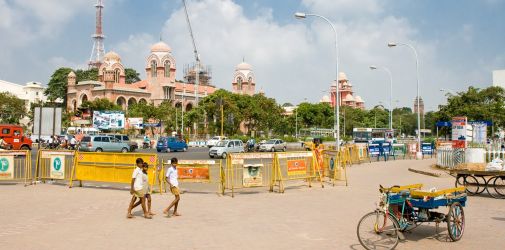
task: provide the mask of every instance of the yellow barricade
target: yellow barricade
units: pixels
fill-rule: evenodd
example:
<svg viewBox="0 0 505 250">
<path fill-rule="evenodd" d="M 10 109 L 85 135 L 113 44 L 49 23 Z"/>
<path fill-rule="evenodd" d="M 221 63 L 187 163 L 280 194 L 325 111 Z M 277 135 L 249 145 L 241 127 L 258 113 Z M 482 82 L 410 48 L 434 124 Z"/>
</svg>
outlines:
<svg viewBox="0 0 505 250">
<path fill-rule="evenodd" d="M 336 181 L 345 181 L 346 186 L 348 185 L 346 168 L 345 160 L 342 160 L 343 156 L 342 153 L 335 150 L 326 150 L 322 152 L 324 177 L 327 177 L 334 187 Z"/>
<path fill-rule="evenodd" d="M 181 183 L 203 183 L 218 184 L 218 193 L 222 193 L 222 160 L 217 161 L 215 160 L 179 160 L 177 165 L 178 177 L 178 181 Z M 165 180 L 166 172 L 171 163 L 170 160 L 162 161 L 162 166 L 158 181 L 161 188 L 166 192 L 167 186 Z"/>
<path fill-rule="evenodd" d="M 358 157 L 359 162 L 364 162 L 366 161 L 371 163 L 371 158 L 369 157 L 368 148 L 364 145 L 356 145 Z"/>
<path fill-rule="evenodd" d="M 155 180 L 160 179 L 159 177 L 158 158 L 156 154 L 138 153 L 115 153 L 93 152 L 76 152 L 74 161 L 75 162 L 69 184 L 69 188 L 73 186 L 73 181 L 80 181 L 80 186 L 82 186 L 82 181 L 106 182 L 113 183 L 120 183 L 131 184 L 133 170 L 136 166 L 136 159 L 141 158 L 149 164 L 148 179 L 152 191 L 154 186 L 160 184 Z M 159 191 L 162 191 L 160 187 Z"/>
<path fill-rule="evenodd" d="M 25 186 L 31 184 L 33 180 L 32 166 L 31 161 L 31 151 L 12 151 L 2 150 L 0 153 L 0 181 L 6 181 L 15 182 L 24 181 Z"/>
<path fill-rule="evenodd" d="M 221 177 L 222 181 L 222 193 L 224 196 L 226 190 L 230 190 L 233 198 L 236 189 L 262 187 L 272 187 L 272 173 L 274 162 L 275 153 L 263 152 L 265 153 L 246 153 L 230 154 L 228 155 L 226 164 L 222 169 Z"/>
<path fill-rule="evenodd" d="M 274 191 L 274 187 L 278 186 L 279 192 L 283 193 L 285 189 L 285 182 L 293 180 L 305 180 L 311 188 L 312 180 L 315 179 L 321 183 L 321 187 L 325 187 L 322 181 L 322 173 L 317 166 L 317 160 L 314 151 L 308 152 L 291 152 L 275 153 L 272 179 L 270 187 L 270 191 Z"/>
<path fill-rule="evenodd" d="M 43 181 L 47 179 L 56 180 L 69 180 L 71 179 L 73 164 L 74 166 L 75 151 L 67 150 L 39 150 L 36 161 L 36 180 Z"/>
</svg>

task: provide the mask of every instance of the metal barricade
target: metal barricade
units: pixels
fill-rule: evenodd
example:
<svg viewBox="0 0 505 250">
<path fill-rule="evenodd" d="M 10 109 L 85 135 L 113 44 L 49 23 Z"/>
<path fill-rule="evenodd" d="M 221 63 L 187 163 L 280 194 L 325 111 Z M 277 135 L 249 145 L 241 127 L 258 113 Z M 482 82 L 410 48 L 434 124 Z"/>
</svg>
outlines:
<svg viewBox="0 0 505 250">
<path fill-rule="evenodd" d="M 266 153 L 232 153 L 227 156 L 226 164 L 223 168 L 222 173 L 222 194 L 225 194 L 226 190 L 230 190 L 233 198 L 237 189 L 261 187 L 269 187 L 271 192 L 273 190 L 272 185 L 275 153 Z"/>
<path fill-rule="evenodd" d="M 69 187 L 73 187 L 73 181 L 79 181 L 82 187 L 82 181 L 104 182 L 111 183 L 120 183 L 131 184 L 133 170 L 136 166 L 136 159 L 140 158 L 149 165 L 148 176 L 148 180 L 151 190 L 156 191 L 154 188 L 159 183 L 155 180 L 159 179 L 160 168 L 158 166 L 158 158 L 156 154 L 140 153 L 115 153 L 93 152 L 81 152 L 77 151 L 75 158 L 71 177 L 69 181 Z M 163 192 L 160 186 L 158 186 L 159 192 Z"/>
<path fill-rule="evenodd" d="M 73 174 L 72 170 L 74 163 L 75 151 L 69 150 L 39 150 L 37 155 L 36 166 L 36 180 L 43 181 L 48 179 L 53 180 L 70 180 Z"/>
<path fill-rule="evenodd" d="M 218 193 L 223 193 L 222 176 L 222 160 L 178 160 L 177 169 L 178 175 L 178 179 L 179 183 L 199 183 L 203 185 L 210 184 L 214 184 L 218 186 Z M 161 188 L 165 193 L 167 190 L 167 185 L 165 185 L 165 178 L 167 170 L 171 163 L 170 160 L 162 160 L 162 165 L 160 170 L 159 177 L 156 181 L 158 181 Z"/>
<path fill-rule="evenodd" d="M 316 158 L 313 151 L 309 152 L 291 152 L 275 153 L 273 176 L 270 188 L 270 191 L 274 191 L 274 187 L 278 187 L 278 191 L 282 194 L 285 190 L 285 183 L 288 181 L 295 181 L 295 180 L 308 182 L 307 183 L 310 188 L 313 179 L 320 182 L 322 187 L 324 187 L 322 180 L 322 174 L 320 170 L 317 166 Z"/>
<path fill-rule="evenodd" d="M 392 154 L 395 160 L 398 158 L 400 158 L 405 159 L 405 158 L 407 154 L 407 149 L 405 144 L 401 144 L 397 143 L 398 144 L 393 144 L 392 148 L 393 146 Z"/>
<path fill-rule="evenodd" d="M 342 154 L 335 150 L 326 150 L 322 152 L 323 164 L 322 170 L 323 175 L 322 178 L 325 182 L 326 178 L 331 182 L 334 187 L 336 181 L 345 181 L 345 185 L 348 185 L 346 168 L 347 169 L 346 165 L 342 159 Z"/>
<path fill-rule="evenodd" d="M 33 171 L 31 161 L 31 151 L 12 151 L 2 150 L 0 153 L 0 181 L 15 182 L 23 182 L 26 186 L 32 183 L 33 179 Z"/>
</svg>

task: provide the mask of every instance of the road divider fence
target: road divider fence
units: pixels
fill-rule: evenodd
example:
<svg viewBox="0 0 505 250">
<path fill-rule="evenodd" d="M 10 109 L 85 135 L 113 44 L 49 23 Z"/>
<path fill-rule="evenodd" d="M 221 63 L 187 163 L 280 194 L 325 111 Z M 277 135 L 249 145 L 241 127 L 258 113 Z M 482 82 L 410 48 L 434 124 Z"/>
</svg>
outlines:
<svg viewBox="0 0 505 250">
<path fill-rule="evenodd" d="M 45 180 L 64 180 L 69 181 L 72 177 L 73 173 L 72 169 L 74 165 L 75 153 L 77 151 L 67 150 L 39 150 L 37 156 L 36 162 L 35 177 L 36 180 L 45 182 Z"/>
<path fill-rule="evenodd" d="M 23 182 L 25 186 L 32 184 L 34 175 L 31 164 L 31 151 L 17 150 L 19 151 L 0 151 L 0 181 L 5 182 Z"/>
<path fill-rule="evenodd" d="M 231 195 L 233 198 L 236 190 L 264 187 L 269 187 L 271 191 L 273 190 L 272 183 L 273 180 L 274 162 L 275 153 L 265 152 L 260 153 L 232 153 L 227 156 L 226 163 L 223 167 L 221 172 L 222 188 L 222 193 L 224 196 L 227 190 L 231 191 Z"/>
<path fill-rule="evenodd" d="M 158 158 L 156 154 L 138 153 L 115 153 L 93 152 L 78 152 L 77 150 L 75 157 L 74 164 L 71 177 L 69 181 L 69 187 L 72 187 L 74 181 L 79 181 L 81 187 L 83 181 L 130 184 L 132 179 L 132 175 L 133 171 L 136 166 L 136 159 L 140 158 L 149 165 L 148 176 L 148 180 L 151 190 L 160 192 L 164 191 L 156 180 L 160 179 L 158 174 L 162 171 L 158 167 Z"/>
<path fill-rule="evenodd" d="M 217 161 L 215 160 L 179 160 L 177 166 L 178 177 L 178 181 L 182 183 L 198 183 L 213 184 L 217 185 L 218 192 L 221 193 L 223 192 L 223 184 L 222 177 L 223 179 L 222 168 L 222 160 Z M 158 179 L 159 185 L 165 193 L 167 189 L 167 185 L 165 179 L 168 167 L 170 167 L 171 161 L 169 160 L 162 160 L 162 163 Z"/>
</svg>

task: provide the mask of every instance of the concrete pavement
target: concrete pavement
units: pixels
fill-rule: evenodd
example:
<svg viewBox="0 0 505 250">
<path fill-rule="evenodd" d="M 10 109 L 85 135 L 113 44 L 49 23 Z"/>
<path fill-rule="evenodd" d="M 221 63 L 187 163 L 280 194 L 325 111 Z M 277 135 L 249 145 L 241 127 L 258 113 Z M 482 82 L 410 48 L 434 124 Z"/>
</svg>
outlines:
<svg viewBox="0 0 505 250">
<path fill-rule="evenodd" d="M 398 184 L 424 183 L 426 188 L 436 187 L 440 189 L 453 187 L 454 180 L 451 176 L 432 177 L 409 172 L 409 166 L 418 169 L 429 168 L 434 159 L 420 161 L 403 160 L 357 165 L 348 169 L 349 186 L 303 187 L 288 188 L 284 194 L 270 193 L 261 188 L 239 192 L 234 199 L 228 196 L 221 197 L 213 192 L 193 192 L 190 185 L 183 184 L 181 188 L 188 191 L 182 194 L 180 206 L 181 217 L 165 218 L 160 212 L 172 199 L 171 195 L 153 195 L 153 209 L 157 214 L 153 220 L 147 220 L 140 217 L 140 210 L 135 211 L 136 219 L 125 219 L 126 210 L 130 196 L 127 191 L 95 188 L 69 188 L 62 186 L 45 184 L 27 187 L 20 185 L 0 185 L 0 198 L 4 201 L 0 207 L 2 211 L 0 218 L 0 246 L 5 249 L 181 249 L 362 249 L 356 237 L 356 226 L 360 218 L 366 213 L 373 210 L 378 197 L 378 184 L 386 186 Z M 438 235 L 433 224 L 423 225 L 406 235 L 406 240 L 398 245 L 398 249 L 503 249 L 505 218 L 505 207 L 502 200 L 493 199 L 486 196 L 470 197 L 465 208 L 466 222 L 465 234 L 460 242 L 447 242 L 446 226 L 441 223 Z M 445 213 L 447 208 L 439 208 Z"/>
</svg>

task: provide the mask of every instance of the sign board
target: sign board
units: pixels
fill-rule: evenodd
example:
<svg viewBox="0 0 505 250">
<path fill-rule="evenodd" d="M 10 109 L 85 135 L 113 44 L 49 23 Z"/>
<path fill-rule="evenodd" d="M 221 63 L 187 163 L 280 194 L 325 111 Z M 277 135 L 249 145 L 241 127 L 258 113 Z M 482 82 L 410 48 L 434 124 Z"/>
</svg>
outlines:
<svg viewBox="0 0 505 250">
<path fill-rule="evenodd" d="M 34 111 L 33 134 L 36 137 L 46 137 L 54 135 L 59 135 L 62 130 L 62 107 L 35 107 Z"/>
<path fill-rule="evenodd" d="M 383 151 L 385 155 L 389 155 L 391 151 L 391 144 L 389 143 L 383 143 L 382 148 L 383 146 Z"/>
<path fill-rule="evenodd" d="M 473 142 L 480 143 L 482 144 L 487 142 L 487 124 L 485 123 L 472 123 L 473 131 Z"/>
<path fill-rule="evenodd" d="M 369 151 L 369 155 L 373 156 L 377 156 L 380 155 L 380 148 L 379 144 L 370 144 L 368 145 Z"/>
<path fill-rule="evenodd" d="M 65 177 L 65 155 L 52 155 L 50 159 L 50 178 L 53 179 L 64 179 Z"/>
<path fill-rule="evenodd" d="M 423 154 L 425 154 L 432 155 L 433 153 L 433 147 L 432 143 L 422 143 L 421 149 Z"/>
<path fill-rule="evenodd" d="M 0 180 L 5 179 L 13 179 L 14 177 L 14 156 L 6 156 L 2 155 L 1 157 L 0 155 Z"/>
<path fill-rule="evenodd" d="M 126 123 L 126 128 L 143 129 L 143 118 L 139 117 L 141 118 L 127 118 Z"/>
<path fill-rule="evenodd" d="M 250 164 L 248 165 L 244 165 L 243 172 L 243 186 L 246 187 L 257 187 L 262 186 L 262 178 L 263 164 Z"/>
<path fill-rule="evenodd" d="M 210 180 L 209 176 L 209 166 L 207 165 L 193 166 L 187 166 L 179 164 L 179 166 L 177 166 L 178 174 L 178 178 L 181 180 L 185 180 L 206 181 Z"/>
<path fill-rule="evenodd" d="M 287 160 L 287 170 L 288 176 L 300 175 L 304 175 L 307 173 L 307 169 L 305 160 L 301 159 L 296 159 L 298 160 Z"/>
<path fill-rule="evenodd" d="M 93 127 L 99 129 L 103 130 L 114 129 L 123 129 L 125 126 L 125 119 L 124 112 L 120 111 L 94 111 L 93 114 Z"/>
<path fill-rule="evenodd" d="M 451 124 L 452 124 L 452 135 L 453 147 L 456 148 L 466 148 L 466 144 L 467 128 L 466 129 L 467 122 L 467 118 L 465 117 L 453 117 Z"/>
</svg>

